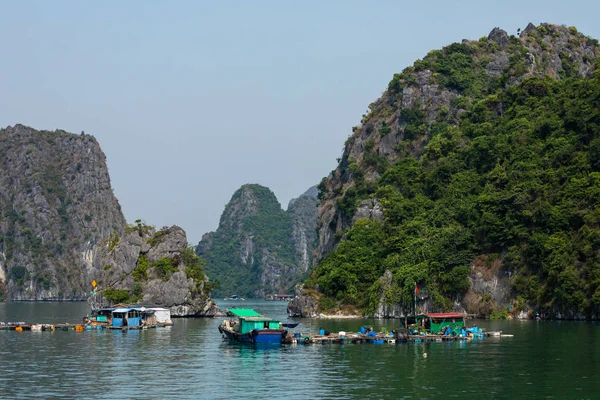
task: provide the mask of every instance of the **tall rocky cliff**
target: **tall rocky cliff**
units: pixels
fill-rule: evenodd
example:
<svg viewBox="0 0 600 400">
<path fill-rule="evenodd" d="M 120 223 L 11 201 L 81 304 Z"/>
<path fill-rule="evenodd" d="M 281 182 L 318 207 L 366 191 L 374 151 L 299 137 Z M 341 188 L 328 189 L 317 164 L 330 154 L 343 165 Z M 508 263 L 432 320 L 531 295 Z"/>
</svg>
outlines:
<svg viewBox="0 0 600 400">
<path fill-rule="evenodd" d="M 141 301 L 171 307 L 174 315 L 214 315 L 216 307 L 209 299 L 211 286 L 203 272 L 203 265 L 187 245 L 185 232 L 179 227 L 166 228 L 158 231 L 141 223 L 128 227 L 111 187 L 105 156 L 94 137 L 84 134 L 76 135 L 61 131 L 39 131 L 20 125 L 0 130 L 0 300 L 87 300 L 92 289 L 91 282 L 97 280 L 96 293 L 91 300 L 97 304 L 108 301 Z"/>
<path fill-rule="evenodd" d="M 333 309 L 347 303 L 376 316 L 397 316 L 410 311 L 415 284 L 420 283 L 420 309 L 455 309 L 484 314 L 510 310 L 532 313 L 535 309 L 548 316 L 579 318 L 597 315 L 600 298 L 595 209 L 592 192 L 597 170 L 598 142 L 596 71 L 600 49 L 597 40 L 584 36 L 574 27 L 530 24 L 514 37 L 497 27 L 480 40 L 465 40 L 434 51 L 393 77 L 383 95 L 369 106 L 370 111 L 352 131 L 337 168 L 321 182 L 316 267 L 306 289 L 320 298 L 322 309 Z M 546 176 L 534 171 L 547 171 Z"/>
<path fill-rule="evenodd" d="M 594 64 L 600 52 L 597 40 L 586 37 L 572 28 L 547 24 L 536 27 L 530 23 L 518 37 L 510 36 L 502 29 L 494 28 L 487 36 L 476 41 L 466 40 L 429 53 L 423 60 L 419 60 L 399 74 L 395 74 L 381 98 L 369 105 L 370 113 L 363 116 L 360 124 L 352 128 L 352 134 L 345 143 L 343 155 L 331 178 L 324 178 L 320 186 L 322 201 L 319 208 L 319 244 L 316 251 L 318 261 L 335 247 L 343 231 L 361 216 L 383 219 L 383 213 L 376 200 L 363 193 L 356 193 L 357 182 L 373 183 L 377 181 L 387 165 L 407 156 L 419 158 L 427 145 L 433 130 L 440 128 L 441 124 L 458 125 L 462 113 L 476 100 L 499 89 L 517 84 L 532 76 L 548 76 L 558 79 L 577 75 L 589 76 L 594 69 Z M 343 210 L 348 203 L 352 203 L 350 208 Z M 345 202 L 337 201 L 345 198 Z"/>
<path fill-rule="evenodd" d="M 39 131 L 20 125 L 0 130 L 0 288 L 4 298 L 11 300 L 54 300 L 83 299 L 89 291 L 92 272 L 98 268 L 95 258 L 96 248 L 113 232 L 123 229 L 125 221 L 118 203 L 112 191 L 104 154 L 95 138 L 86 134 L 75 135 L 62 131 Z"/>
<path fill-rule="evenodd" d="M 206 271 L 211 280 L 220 282 L 214 294 L 219 296 L 235 294 L 248 297 L 259 297 L 272 293 L 288 292 L 298 280 L 306 277 L 311 263 L 316 237 L 317 191 L 314 186 L 298 198 L 291 201 L 286 212 L 282 209 L 275 196 L 268 188 L 254 184 L 244 185 L 235 193 L 223 212 L 217 231 L 205 234 L 197 248 L 197 254 L 206 261 Z"/>
</svg>

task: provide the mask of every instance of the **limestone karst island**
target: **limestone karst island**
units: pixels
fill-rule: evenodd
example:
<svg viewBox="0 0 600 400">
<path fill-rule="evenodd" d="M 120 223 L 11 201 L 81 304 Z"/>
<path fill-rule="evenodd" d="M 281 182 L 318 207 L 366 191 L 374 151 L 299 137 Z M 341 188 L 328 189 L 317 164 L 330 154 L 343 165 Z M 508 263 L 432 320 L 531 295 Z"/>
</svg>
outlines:
<svg viewBox="0 0 600 400">
<path fill-rule="evenodd" d="M 0 129 L 0 352 L 7 361 L 0 397 L 126 397 L 255 398 L 259 396 L 302 398 L 550 398 L 594 398 L 600 390 L 596 377 L 600 363 L 600 46 L 598 40 L 570 25 L 529 23 L 510 31 L 496 27 L 479 38 L 466 39 L 432 50 L 420 48 L 421 57 L 378 83 L 380 96 L 359 113 L 336 148 L 340 155 L 312 181 L 286 180 L 295 192 L 283 204 L 265 176 L 248 176 L 252 163 L 271 162 L 256 154 L 240 182 L 220 181 L 229 191 L 212 231 L 194 236 L 192 215 L 159 227 L 150 223 L 156 215 L 139 215 L 124 190 L 112 190 L 121 167 L 112 167 L 113 146 L 102 148 L 104 131 L 74 133 L 17 120 Z M 199 215 L 215 193 L 199 171 L 181 168 L 178 173 L 190 175 L 185 187 L 151 174 L 135 178 L 160 189 L 174 207 L 193 201 Z M 244 39 L 223 32 L 214 46 Z M 165 166 L 174 161 L 156 152 L 151 162 Z M 266 126 L 277 110 L 264 110 L 261 120 Z M 123 52 L 124 63 L 144 47 Z M 263 46 L 275 46 L 279 38 L 270 34 Z M 363 47 L 365 57 L 387 58 Z M 181 56 L 178 46 L 169 56 L 174 64 Z M 214 166 L 209 173 L 218 177 L 226 168 Z M 206 60 L 222 55 L 215 49 L 205 53 Z M 248 25 L 248 32 L 269 28 Z M 289 124 L 302 124 L 308 114 Z"/>
</svg>

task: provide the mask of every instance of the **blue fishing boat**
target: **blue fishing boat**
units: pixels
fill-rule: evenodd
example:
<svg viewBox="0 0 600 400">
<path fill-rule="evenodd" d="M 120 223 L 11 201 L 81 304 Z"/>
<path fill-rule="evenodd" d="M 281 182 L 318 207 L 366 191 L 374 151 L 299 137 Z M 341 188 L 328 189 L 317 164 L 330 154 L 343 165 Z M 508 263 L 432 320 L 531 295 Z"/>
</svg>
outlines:
<svg viewBox="0 0 600 400">
<path fill-rule="evenodd" d="M 287 331 L 283 329 L 281 322 L 274 320 L 259 313 L 252 309 L 240 308 L 229 309 L 228 313 L 234 318 L 227 319 L 222 322 L 218 328 L 220 333 L 226 338 L 232 341 L 254 343 L 281 343 L 287 334 Z"/>
</svg>

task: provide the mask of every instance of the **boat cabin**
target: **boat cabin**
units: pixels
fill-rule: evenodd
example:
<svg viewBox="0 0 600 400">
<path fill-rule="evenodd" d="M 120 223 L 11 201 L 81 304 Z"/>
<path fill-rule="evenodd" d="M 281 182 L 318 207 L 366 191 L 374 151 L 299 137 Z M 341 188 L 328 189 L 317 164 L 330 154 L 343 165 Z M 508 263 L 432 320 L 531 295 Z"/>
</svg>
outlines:
<svg viewBox="0 0 600 400">
<path fill-rule="evenodd" d="M 264 329 L 272 329 L 276 330 L 281 329 L 280 321 L 274 320 L 259 313 L 252 309 L 247 309 L 237 308 L 235 309 L 230 309 L 228 312 L 234 316 L 238 317 L 238 321 L 234 321 L 234 330 L 241 334 L 246 334 L 255 329 L 261 330 Z"/>
</svg>

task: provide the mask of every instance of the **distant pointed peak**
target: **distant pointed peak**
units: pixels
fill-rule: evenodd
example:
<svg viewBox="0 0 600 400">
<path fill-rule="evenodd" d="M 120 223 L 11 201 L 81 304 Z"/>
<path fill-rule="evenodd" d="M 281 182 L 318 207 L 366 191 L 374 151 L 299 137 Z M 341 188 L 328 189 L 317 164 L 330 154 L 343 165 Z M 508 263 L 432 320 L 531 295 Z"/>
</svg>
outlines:
<svg viewBox="0 0 600 400">
<path fill-rule="evenodd" d="M 525 29 L 521 32 L 528 32 L 537 31 L 537 28 L 533 23 L 529 22 Z"/>
<path fill-rule="evenodd" d="M 489 33 L 488 38 L 488 40 L 495 41 L 498 45 L 503 46 L 507 46 L 509 43 L 509 37 L 506 31 L 498 27 L 496 27 Z"/>
</svg>

